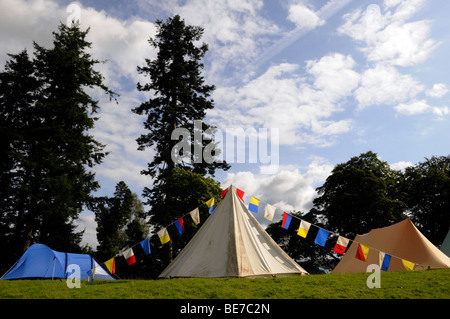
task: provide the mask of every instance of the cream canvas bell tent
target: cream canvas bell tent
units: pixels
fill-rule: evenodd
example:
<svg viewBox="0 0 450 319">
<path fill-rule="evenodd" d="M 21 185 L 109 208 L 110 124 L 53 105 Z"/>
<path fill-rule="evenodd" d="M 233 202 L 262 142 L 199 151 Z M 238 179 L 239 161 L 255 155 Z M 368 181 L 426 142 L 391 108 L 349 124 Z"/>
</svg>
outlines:
<svg viewBox="0 0 450 319">
<path fill-rule="evenodd" d="M 450 268 L 450 258 L 447 256 L 435 246 L 417 229 L 410 219 L 406 219 L 402 221 L 387 227 L 372 230 L 368 233 L 363 235 L 357 235 L 342 259 L 334 269 L 332 273 L 347 273 L 366 272 L 367 266 L 371 264 L 377 264 L 381 267 L 383 259 L 379 257 L 381 252 L 391 255 L 388 271 L 399 271 L 407 269 L 401 259 L 414 264 L 414 270 L 418 270 L 442 268 Z M 366 261 L 355 258 L 359 244 L 369 247 L 369 250 Z"/>
<path fill-rule="evenodd" d="M 185 277 L 251 277 L 285 275 L 300 275 L 308 273 L 285 253 L 266 232 L 236 193 L 236 188 L 231 186 L 221 202 L 192 239 L 178 255 L 158 277 L 162 278 Z"/>
</svg>

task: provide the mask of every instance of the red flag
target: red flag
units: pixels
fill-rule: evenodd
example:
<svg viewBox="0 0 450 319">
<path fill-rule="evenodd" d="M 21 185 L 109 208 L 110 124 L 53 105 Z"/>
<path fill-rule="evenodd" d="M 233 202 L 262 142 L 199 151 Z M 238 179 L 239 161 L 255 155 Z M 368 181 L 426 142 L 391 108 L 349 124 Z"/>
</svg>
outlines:
<svg viewBox="0 0 450 319">
<path fill-rule="evenodd" d="M 224 197 L 227 193 L 229 188 L 226 189 L 221 192 L 221 196 L 223 200 Z"/>
<path fill-rule="evenodd" d="M 130 248 L 123 252 L 124 259 L 125 258 L 127 263 L 129 266 L 135 263 L 136 261 L 132 248 Z"/>
<path fill-rule="evenodd" d="M 244 195 L 244 191 L 241 190 L 236 188 L 236 192 L 237 194 L 244 203 L 243 197 Z"/>
<path fill-rule="evenodd" d="M 346 237 L 339 236 L 336 244 L 334 247 L 333 251 L 338 253 L 343 255 L 349 242 L 349 239 L 345 238 Z"/>
<path fill-rule="evenodd" d="M 244 191 L 241 190 L 236 188 L 236 192 L 239 197 L 240 197 L 243 202 L 244 202 L 243 198 L 244 194 Z M 227 193 L 229 188 L 226 189 L 221 192 L 221 196 L 223 200 L 224 197 Z"/>
</svg>

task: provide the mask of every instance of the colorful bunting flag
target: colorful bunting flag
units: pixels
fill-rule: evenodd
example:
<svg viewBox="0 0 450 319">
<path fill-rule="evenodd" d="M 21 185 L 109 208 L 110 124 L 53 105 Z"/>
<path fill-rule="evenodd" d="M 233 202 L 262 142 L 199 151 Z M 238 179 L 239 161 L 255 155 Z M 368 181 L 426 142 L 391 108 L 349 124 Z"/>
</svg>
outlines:
<svg viewBox="0 0 450 319">
<path fill-rule="evenodd" d="M 227 188 L 221 192 L 221 194 L 222 200 L 224 198 L 227 193 L 229 188 Z"/>
<path fill-rule="evenodd" d="M 243 198 L 244 194 L 245 194 L 244 191 L 241 190 L 236 188 L 236 192 L 239 198 L 244 202 L 245 202 Z"/>
<path fill-rule="evenodd" d="M 265 218 L 270 221 L 272 221 L 274 216 L 275 210 L 276 212 L 276 207 L 268 204 L 267 203 L 265 207 L 265 211 L 264 218 Z"/>
<path fill-rule="evenodd" d="M 104 263 L 104 264 L 109 272 L 112 274 L 116 273 L 115 272 L 115 259 L 114 257 L 110 259 L 105 262 Z"/>
<path fill-rule="evenodd" d="M 381 270 L 386 271 L 388 271 L 389 264 L 390 264 L 391 257 L 392 256 L 383 252 L 380 252 L 379 255 L 381 263 Z"/>
<path fill-rule="evenodd" d="M 315 243 L 323 247 L 324 247 L 330 233 L 330 232 L 324 229 L 320 228 L 315 239 Z"/>
<path fill-rule="evenodd" d="M 292 216 L 288 214 L 285 211 L 283 214 L 282 226 L 284 229 L 288 229 L 291 221 L 292 220 Z"/>
<path fill-rule="evenodd" d="M 243 198 L 244 194 L 245 194 L 244 191 L 241 190 L 236 188 L 236 192 L 237 194 L 243 202 L 245 202 Z M 227 193 L 229 188 L 226 189 L 221 192 L 221 194 L 222 200 L 224 198 Z"/>
<path fill-rule="evenodd" d="M 250 202 L 248 207 L 251 212 L 256 213 L 258 212 L 259 204 L 260 200 L 258 198 L 251 196 Z"/>
<path fill-rule="evenodd" d="M 174 223 L 177 229 L 181 236 L 183 234 L 185 230 L 184 229 L 184 223 L 183 218 L 181 218 L 174 222 Z"/>
<path fill-rule="evenodd" d="M 95 275 L 95 268 L 91 269 L 87 272 L 88 275 L 87 282 L 93 282 Z"/>
<path fill-rule="evenodd" d="M 402 259 L 402 262 L 406 270 L 410 271 L 414 271 L 415 263 Z"/>
<path fill-rule="evenodd" d="M 194 223 L 197 225 L 200 223 L 200 219 L 199 210 L 198 208 L 195 209 L 190 212 L 190 215 Z"/>
<path fill-rule="evenodd" d="M 308 232 L 311 225 L 312 224 L 306 221 L 302 220 L 301 220 L 299 229 L 298 230 L 297 234 L 302 237 L 305 238 L 306 238 Z"/>
<path fill-rule="evenodd" d="M 333 251 L 340 254 L 344 254 L 345 251 L 347 246 L 348 246 L 349 241 L 350 240 L 342 236 L 339 236 L 335 246 L 334 247 Z"/>
<path fill-rule="evenodd" d="M 366 262 L 369 251 L 369 247 L 365 246 L 366 245 L 359 244 L 355 258 L 359 259 Z"/>
<path fill-rule="evenodd" d="M 149 238 L 148 238 L 144 239 L 144 240 L 140 242 L 140 244 L 145 254 L 145 255 L 149 255 L 151 252 L 150 247 Z"/>
<path fill-rule="evenodd" d="M 129 248 L 123 252 L 123 255 L 126 260 L 126 261 L 129 266 L 135 263 L 136 261 L 132 248 Z"/>
<path fill-rule="evenodd" d="M 157 233 L 159 237 L 162 244 L 164 244 L 170 241 L 171 240 L 168 232 L 166 228 L 164 228 L 157 232 Z"/>
<path fill-rule="evenodd" d="M 213 196 L 211 199 L 204 203 L 206 203 L 206 204 L 209 208 L 209 214 L 212 214 L 213 210 L 214 212 L 215 206 L 215 201 Z"/>
</svg>

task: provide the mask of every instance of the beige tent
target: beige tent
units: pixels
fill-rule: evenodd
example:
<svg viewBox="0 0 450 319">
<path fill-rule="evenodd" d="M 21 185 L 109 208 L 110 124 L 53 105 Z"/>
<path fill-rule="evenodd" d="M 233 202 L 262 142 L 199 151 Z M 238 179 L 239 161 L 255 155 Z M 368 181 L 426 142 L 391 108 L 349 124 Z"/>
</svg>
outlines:
<svg viewBox="0 0 450 319">
<path fill-rule="evenodd" d="M 392 255 L 388 271 L 396 271 L 405 270 L 402 259 L 411 262 L 415 264 L 414 270 L 418 270 L 450 267 L 450 258 L 448 257 L 430 242 L 414 225 L 409 218 L 405 220 L 387 227 L 372 230 L 368 233 L 363 235 L 357 235 L 345 255 L 334 269 L 332 273 L 345 273 L 366 272 L 367 266 L 371 264 L 377 264 L 381 266 L 380 256 L 380 251 Z M 369 247 L 369 253 L 365 262 L 355 258 L 359 243 Z"/>
<path fill-rule="evenodd" d="M 160 274 L 159 278 L 186 277 L 249 277 L 283 275 L 308 274 L 307 272 L 285 253 L 265 231 L 236 193 L 236 189 L 232 185 L 224 198 L 192 239 L 167 268 Z"/>
</svg>

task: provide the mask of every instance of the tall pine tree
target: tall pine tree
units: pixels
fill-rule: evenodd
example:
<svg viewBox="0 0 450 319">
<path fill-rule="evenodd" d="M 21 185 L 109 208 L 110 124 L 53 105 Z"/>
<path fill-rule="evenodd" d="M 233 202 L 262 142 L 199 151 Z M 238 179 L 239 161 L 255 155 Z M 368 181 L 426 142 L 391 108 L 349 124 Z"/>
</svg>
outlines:
<svg viewBox="0 0 450 319">
<path fill-rule="evenodd" d="M 83 208 L 92 198 L 91 193 L 100 187 L 91 168 L 101 163 L 106 154 L 103 150 L 104 146 L 94 139 L 88 131 L 94 127 L 95 117 L 91 116 L 98 110 L 98 102 L 88 94 L 88 89 L 98 89 L 113 98 L 115 94 L 105 86 L 103 76 L 93 68 L 101 61 L 93 59 L 88 51 L 92 44 L 85 40 L 89 30 L 82 31 L 78 25 L 67 26 L 61 23 L 57 32 L 53 32 L 53 47 L 46 48 L 34 43 L 34 58 L 31 62 L 23 53 L 14 57 L 2 75 L 1 92 L 2 122 L 2 134 L 9 126 L 17 127 L 8 140 L 14 141 L 14 149 L 8 149 L 8 145 L 1 144 L 8 152 L 8 160 L 2 167 L 2 183 L 4 178 L 8 183 L 9 198 L 11 205 L 5 218 L 16 242 L 25 249 L 34 242 L 41 242 L 57 250 L 80 250 L 81 234 L 76 232 L 74 222 Z M 15 162 L 14 167 L 8 167 L 10 161 Z"/>
<path fill-rule="evenodd" d="M 224 162 L 200 160 L 193 151 L 195 147 L 203 152 L 208 140 L 204 132 L 208 129 L 210 133 L 214 128 L 203 122 L 207 110 L 214 108 L 214 103 L 210 96 L 215 87 L 206 84 L 202 71 L 204 66 L 201 61 L 209 47 L 204 43 L 197 45 L 201 39 L 204 31 L 201 27 L 186 25 L 179 15 L 175 16 L 164 21 L 157 20 L 157 35 L 148 41 L 157 51 L 157 56 L 155 60 L 146 59 L 146 65 L 137 68 L 139 73 L 149 77 L 150 82 L 144 84 L 138 83 L 137 90 L 151 93 L 152 97 L 133 110 L 137 114 L 148 116 L 143 125 L 149 132 L 140 136 L 137 140 L 140 150 L 150 147 L 154 147 L 156 154 L 142 174 L 151 176 L 155 180 L 153 189 L 146 187 L 143 196 L 147 199 L 146 204 L 152 206 L 149 213 L 151 224 L 157 229 L 166 226 L 167 220 L 172 220 L 179 217 L 181 210 L 174 210 L 172 203 L 182 204 L 180 198 L 194 192 L 188 183 L 184 184 L 185 188 L 181 189 L 170 184 L 176 182 L 177 178 L 174 174 L 179 168 L 194 173 L 196 177 L 208 174 L 214 176 L 216 168 L 228 170 L 229 165 Z M 179 140 L 172 140 L 172 132 L 177 128 L 185 128 L 190 132 L 191 138 L 189 142 L 192 154 L 191 160 L 176 162 L 172 159 L 172 152 Z M 202 121 L 201 133 L 197 131 L 195 140 L 194 135 L 194 120 Z M 170 262 L 173 256 L 172 242 L 168 252 Z M 189 209 L 190 207 L 178 206 L 178 209 Z M 205 186 L 210 183 L 205 180 Z M 219 154 L 212 152 L 213 156 Z"/>
<path fill-rule="evenodd" d="M 32 212 L 31 206 L 38 200 L 31 191 L 33 173 L 31 169 L 27 169 L 30 165 L 30 151 L 35 147 L 34 128 L 40 119 L 36 116 L 36 99 L 41 85 L 35 75 L 34 63 L 30 59 L 28 54 L 25 50 L 15 55 L 10 54 L 4 69 L 0 74 L 0 248 L 4 256 L 1 260 L 0 267 L 8 267 L 22 253 L 27 235 L 25 219 L 30 219 Z"/>
<path fill-rule="evenodd" d="M 143 85 L 139 82 L 137 86 L 139 91 L 151 92 L 153 97 L 133 110 L 135 113 L 148 115 L 144 125 L 149 132 L 140 136 L 137 141 L 141 150 L 154 146 L 156 151 L 154 159 L 142 173 L 150 176 L 158 180 L 163 179 L 171 174 L 171 170 L 176 167 L 181 167 L 202 175 L 209 174 L 214 175 L 216 168 L 228 169 L 229 165 L 215 161 L 211 164 L 196 158 L 190 162 L 174 163 L 171 156 L 172 149 L 178 141 L 172 140 L 171 136 L 173 130 L 180 127 L 185 128 L 193 135 L 194 131 L 194 120 L 203 120 L 206 115 L 206 110 L 214 108 L 214 102 L 210 96 L 215 87 L 205 84 L 205 80 L 201 72 L 204 66 L 201 61 L 209 47 L 204 43 L 197 47 L 194 42 L 200 41 L 204 31 L 201 27 L 185 25 L 187 24 L 177 15 L 163 23 L 160 19 L 156 22 L 158 31 L 155 38 L 150 38 L 149 44 L 159 51 L 155 60 L 146 59 L 146 65 L 138 68 L 138 72 L 150 78 L 150 82 Z M 202 140 L 191 140 L 191 147 L 198 146 L 204 147 L 207 137 L 202 133 Z M 209 125 L 203 123 L 202 130 L 215 129 Z"/>
</svg>

